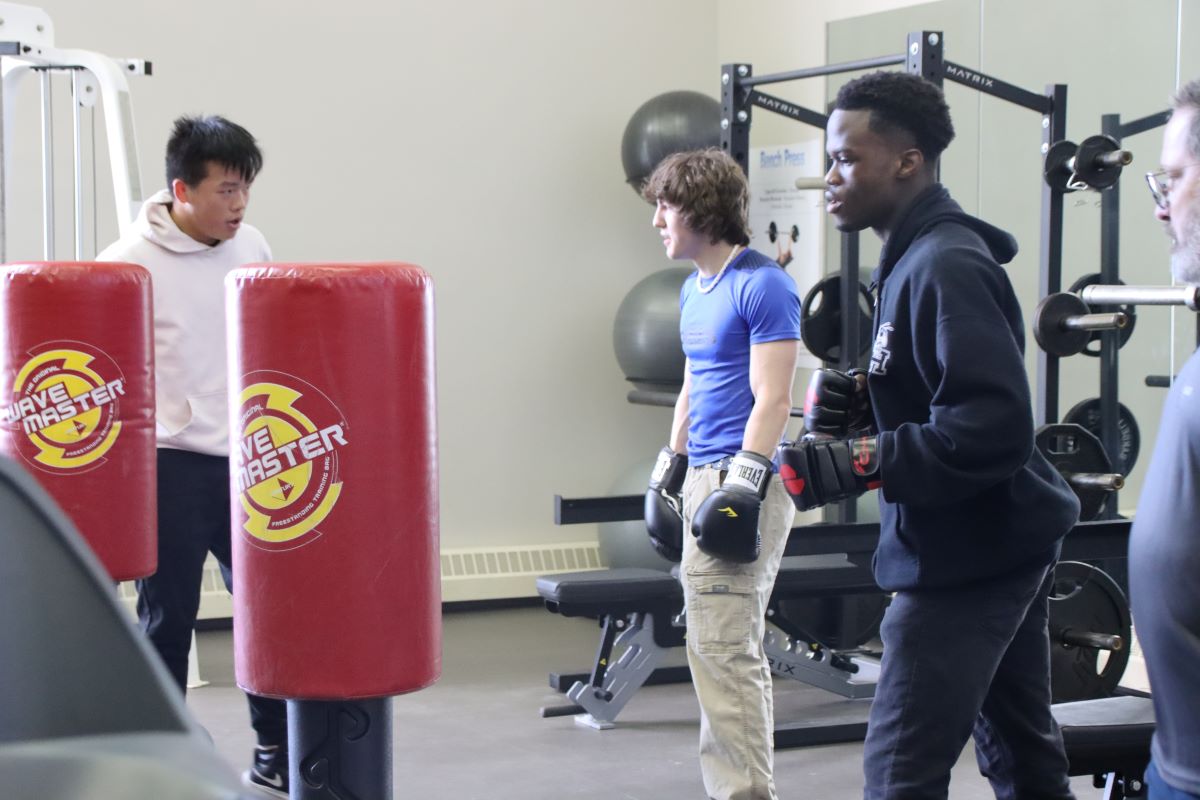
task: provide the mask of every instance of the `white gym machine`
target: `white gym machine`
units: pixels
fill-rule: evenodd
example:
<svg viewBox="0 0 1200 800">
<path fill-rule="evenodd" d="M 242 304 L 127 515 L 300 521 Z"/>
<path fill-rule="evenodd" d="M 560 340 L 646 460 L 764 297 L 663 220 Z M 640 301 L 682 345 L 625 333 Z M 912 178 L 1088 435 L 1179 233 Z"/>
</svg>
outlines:
<svg viewBox="0 0 1200 800">
<path fill-rule="evenodd" d="M 52 76 L 67 76 L 70 81 L 74 153 L 74 259 L 85 260 L 84 241 L 85 202 L 81 116 L 86 108 L 92 115 L 98 99 L 103 112 L 118 228 L 122 232 L 132 223 L 143 201 L 131 100 L 126 75 L 151 75 L 151 63 L 140 59 L 115 59 L 90 51 L 55 47 L 53 22 L 43 9 L 11 2 L 0 2 L 0 104 L 2 108 L 0 146 L 0 263 L 8 261 L 8 225 L 16 90 L 22 79 L 31 73 L 39 75 L 41 90 L 43 235 L 43 258 L 55 260 L 54 147 L 52 92 Z M 95 204 L 95 188 L 93 184 L 90 198 Z"/>
</svg>

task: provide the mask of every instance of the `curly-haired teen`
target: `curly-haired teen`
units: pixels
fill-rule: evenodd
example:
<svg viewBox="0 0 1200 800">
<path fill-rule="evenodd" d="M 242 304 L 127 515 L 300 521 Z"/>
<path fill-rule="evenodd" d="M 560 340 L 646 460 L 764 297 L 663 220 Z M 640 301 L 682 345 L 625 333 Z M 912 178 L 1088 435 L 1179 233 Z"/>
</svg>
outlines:
<svg viewBox="0 0 1200 800">
<path fill-rule="evenodd" d="M 936 179 L 936 161 L 954 134 L 948 109 L 937 86 L 907 73 L 873 73 L 843 86 L 827 126 L 827 210 L 841 231 L 874 230 L 884 244 L 874 279 L 878 287 L 873 344 L 861 430 L 822 430 L 835 438 L 797 442 L 780 448 L 781 475 L 798 508 L 805 509 L 879 488 L 881 528 L 873 569 L 879 587 L 895 594 L 882 624 L 883 658 L 864 749 L 865 798 L 947 798 L 951 769 L 973 734 L 978 764 L 999 798 L 1071 798 L 1063 744 L 1050 710 L 1048 597 L 1061 540 L 1077 520 L 1079 504 L 1065 481 L 1034 446 L 1034 429 L 1024 357 L 1022 313 L 1003 267 L 1017 252 L 1011 235 L 964 212 Z M 810 388 L 813 408 L 838 407 L 853 417 L 852 392 L 824 396 L 819 385 Z"/>
<path fill-rule="evenodd" d="M 683 386 L 676 403 L 668 447 L 662 449 L 646 498 L 646 519 L 652 542 L 660 553 L 680 564 L 687 615 L 687 655 L 701 711 L 700 766 L 708 797 L 717 800 L 774 800 L 772 681 L 763 648 L 765 610 L 795 512 L 771 460 L 789 418 L 800 328 L 800 302 L 793 280 L 771 258 L 748 248 L 746 176 L 729 156 L 717 149 L 668 156 L 649 179 L 644 194 L 656 206 L 653 219 L 669 258 L 694 262 L 697 271 L 685 280 L 681 293 L 681 334 L 686 363 Z"/>
</svg>

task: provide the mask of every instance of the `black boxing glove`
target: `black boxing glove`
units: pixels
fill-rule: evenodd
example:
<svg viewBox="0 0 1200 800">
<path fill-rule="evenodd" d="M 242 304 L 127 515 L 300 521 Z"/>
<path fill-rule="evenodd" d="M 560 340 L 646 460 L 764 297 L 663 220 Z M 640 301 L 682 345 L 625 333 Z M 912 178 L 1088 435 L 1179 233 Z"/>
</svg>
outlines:
<svg viewBox="0 0 1200 800">
<path fill-rule="evenodd" d="M 858 496 L 881 485 L 877 435 L 852 439 L 804 439 L 798 442 L 782 444 L 777 452 L 783 484 L 798 510 L 804 511 L 837 501 Z"/>
<path fill-rule="evenodd" d="M 732 458 L 723 484 L 702 502 L 693 517 L 691 529 L 700 549 L 710 556 L 738 563 L 750 563 L 757 559 L 761 546 L 758 522 L 760 509 L 773 471 L 772 462 L 756 452 L 741 450 Z"/>
<path fill-rule="evenodd" d="M 813 372 L 805 395 L 803 420 L 806 431 L 817 437 L 844 437 L 852 430 L 869 429 L 873 423 L 873 416 L 867 384 L 867 372 L 856 368 L 847 373 L 831 369 L 819 369 Z"/>
<path fill-rule="evenodd" d="M 674 563 L 680 563 L 682 556 L 683 519 L 682 514 L 682 488 L 686 474 L 688 460 L 686 455 L 674 452 L 670 447 L 664 447 L 660 452 L 651 475 L 644 505 L 644 516 L 652 546 L 661 556 Z"/>
</svg>

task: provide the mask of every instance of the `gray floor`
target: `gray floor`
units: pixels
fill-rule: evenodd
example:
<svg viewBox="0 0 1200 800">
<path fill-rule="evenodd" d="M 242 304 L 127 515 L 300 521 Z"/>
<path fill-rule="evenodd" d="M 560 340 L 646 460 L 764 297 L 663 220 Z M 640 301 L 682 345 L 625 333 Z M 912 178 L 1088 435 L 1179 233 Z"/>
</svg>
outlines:
<svg viewBox="0 0 1200 800">
<path fill-rule="evenodd" d="M 394 780 L 396 798 L 453 798 L 457 800 L 555 800 L 569 798 L 604 800 L 704 800 L 696 755 L 698 708 L 689 684 L 643 687 L 622 712 L 617 729 L 597 731 L 577 726 L 570 717 L 541 719 L 538 707 L 563 703 L 563 697 L 547 687 L 548 671 L 583 671 L 594 654 L 599 630 L 592 621 L 562 618 L 538 608 L 450 613 L 445 616 L 443 676 L 434 687 L 394 700 L 395 733 Z M 189 692 L 188 705 L 213 737 L 219 752 L 239 771 L 246 767 L 254 743 L 244 702 L 233 681 L 231 632 L 212 631 L 199 634 L 200 672 L 209 685 Z M 777 751 L 776 777 L 780 798 L 850 798 L 861 797 L 861 743 Z M 849 701 L 791 681 L 776 681 L 777 722 L 835 713 Z M 950 796 L 956 800 L 993 797 L 986 781 L 978 775 L 969 745 L 953 774 Z M 1087 778 L 1076 778 L 1072 785 L 1080 799 L 1101 796 Z"/>
</svg>

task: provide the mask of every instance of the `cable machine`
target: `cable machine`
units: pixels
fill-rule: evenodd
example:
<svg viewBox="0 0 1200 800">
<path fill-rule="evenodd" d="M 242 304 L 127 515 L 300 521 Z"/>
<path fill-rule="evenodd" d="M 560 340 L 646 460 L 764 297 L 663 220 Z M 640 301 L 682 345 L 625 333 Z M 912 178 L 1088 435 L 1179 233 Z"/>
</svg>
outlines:
<svg viewBox="0 0 1200 800">
<path fill-rule="evenodd" d="M 55 47 L 53 22 L 41 8 L 0 1 L 0 151 L 0 262 L 8 261 L 8 211 L 12 194 L 11 161 L 16 110 L 16 91 L 23 79 L 34 73 L 39 79 L 41 93 L 43 258 L 50 261 L 56 258 L 55 234 L 54 133 L 52 102 L 55 76 L 64 76 L 69 80 L 72 102 L 74 259 L 84 260 L 84 225 L 86 198 L 83 173 L 82 112 L 93 114 L 98 100 L 103 111 L 117 222 L 121 233 L 132 223 L 143 201 L 128 75 L 151 75 L 151 63 L 141 59 L 115 59 L 90 51 Z M 93 207 L 96 201 L 94 185 L 91 192 Z"/>
</svg>

